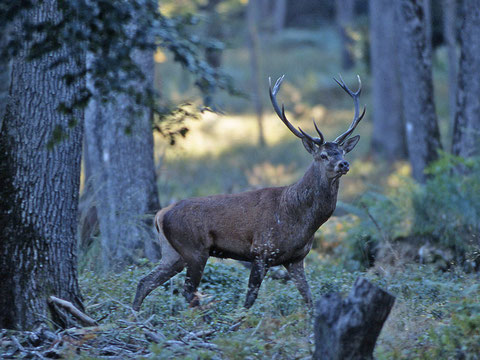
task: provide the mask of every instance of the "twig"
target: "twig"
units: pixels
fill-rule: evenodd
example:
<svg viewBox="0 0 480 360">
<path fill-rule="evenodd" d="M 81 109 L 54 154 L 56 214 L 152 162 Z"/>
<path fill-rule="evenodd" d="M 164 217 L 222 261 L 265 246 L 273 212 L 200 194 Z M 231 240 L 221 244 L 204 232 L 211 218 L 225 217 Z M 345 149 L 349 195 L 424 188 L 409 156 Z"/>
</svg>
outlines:
<svg viewBox="0 0 480 360">
<path fill-rule="evenodd" d="M 241 318 L 238 322 L 229 327 L 228 331 L 231 332 L 238 330 L 241 325 L 243 322 L 243 318 Z"/>
<path fill-rule="evenodd" d="M 250 336 L 251 337 L 253 337 L 258 330 L 262 323 L 264 318 L 262 317 L 258 323 L 254 330 Z"/>
<path fill-rule="evenodd" d="M 78 319 L 85 324 L 91 326 L 98 325 L 98 323 L 87 315 L 82 312 L 74 306 L 71 302 L 58 298 L 54 296 L 50 296 L 49 301 L 55 304 L 60 306 L 66 310 L 72 315 Z"/>
<path fill-rule="evenodd" d="M 26 352 L 25 348 L 23 347 L 15 336 L 12 336 L 11 338 L 13 342 L 19 351 L 24 352 Z"/>
<path fill-rule="evenodd" d="M 209 329 L 211 330 L 206 330 L 195 332 L 196 333 L 191 332 L 187 333 L 182 339 L 184 341 L 188 341 L 193 339 L 197 339 L 200 340 L 215 333 L 215 330 L 213 329 Z"/>
</svg>

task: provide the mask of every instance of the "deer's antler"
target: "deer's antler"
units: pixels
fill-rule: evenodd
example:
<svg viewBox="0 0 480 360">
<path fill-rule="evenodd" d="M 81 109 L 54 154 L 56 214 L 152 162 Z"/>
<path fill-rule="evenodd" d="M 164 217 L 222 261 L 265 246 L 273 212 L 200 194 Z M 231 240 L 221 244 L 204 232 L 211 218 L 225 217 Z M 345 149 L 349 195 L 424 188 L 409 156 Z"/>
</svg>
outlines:
<svg viewBox="0 0 480 360">
<path fill-rule="evenodd" d="M 362 88 L 362 84 L 359 75 L 357 75 L 359 86 L 358 90 L 356 92 L 352 92 L 347 86 L 339 74 L 340 81 L 334 78 L 338 85 L 353 98 L 355 111 L 353 120 L 350 126 L 347 131 L 337 137 L 333 142 L 342 145 L 347 138 L 351 135 L 358 124 L 362 119 L 365 115 L 366 107 L 364 107 L 363 111 L 360 115 L 359 110 L 359 98 Z"/>
<path fill-rule="evenodd" d="M 270 76 L 269 79 L 269 91 L 270 97 L 273 107 L 275 111 L 279 117 L 293 134 L 302 139 L 306 138 L 319 146 L 324 143 L 324 137 L 314 120 L 313 121 L 316 130 L 319 135 L 319 138 L 315 138 L 306 133 L 300 128 L 297 129 L 287 120 L 283 104 L 281 110 L 277 102 L 276 97 L 285 76 L 286 75 L 282 75 L 275 83 L 272 90 L 272 84 Z"/>
</svg>

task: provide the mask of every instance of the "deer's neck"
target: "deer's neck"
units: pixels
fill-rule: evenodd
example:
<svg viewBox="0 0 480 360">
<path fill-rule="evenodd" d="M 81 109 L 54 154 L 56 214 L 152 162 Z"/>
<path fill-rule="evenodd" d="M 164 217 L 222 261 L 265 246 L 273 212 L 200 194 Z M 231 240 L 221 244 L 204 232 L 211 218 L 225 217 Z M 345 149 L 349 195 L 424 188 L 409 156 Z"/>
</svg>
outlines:
<svg viewBox="0 0 480 360">
<path fill-rule="evenodd" d="M 339 185 L 339 179 L 333 180 L 328 179 L 323 168 L 317 163 L 313 162 L 304 175 L 299 181 L 287 187 L 283 194 L 282 205 L 286 213 L 290 216 L 296 218 L 300 222 L 315 230 L 329 218 L 335 209 Z"/>
</svg>

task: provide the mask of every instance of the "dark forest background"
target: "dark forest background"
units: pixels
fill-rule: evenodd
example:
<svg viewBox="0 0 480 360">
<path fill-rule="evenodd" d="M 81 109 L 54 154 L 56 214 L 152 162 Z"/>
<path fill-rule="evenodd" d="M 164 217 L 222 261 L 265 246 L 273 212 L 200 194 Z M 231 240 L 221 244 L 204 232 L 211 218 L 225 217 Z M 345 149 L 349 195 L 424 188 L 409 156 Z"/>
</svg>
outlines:
<svg viewBox="0 0 480 360">
<path fill-rule="evenodd" d="M 311 316 L 281 269 L 273 270 L 262 287 L 258 301 L 249 312 L 240 307 L 249 271 L 236 261 L 210 259 L 200 287 L 205 296 L 200 310 L 190 309 L 181 295 L 183 272 L 147 298 L 140 314 L 132 314 L 130 306 L 138 280 L 153 268 L 161 255 L 152 221 L 155 211 L 184 198 L 291 184 L 301 177 L 311 160 L 301 144 L 275 116 L 268 95 L 268 79 L 286 75 L 280 98 L 292 123 L 313 134 L 313 117 L 329 141 L 349 127 L 353 112 L 351 101 L 332 79 L 339 74 L 352 89 L 361 76 L 366 116 L 355 132 L 361 135 L 360 143 L 348 158 L 352 170 L 342 178 L 337 208 L 331 219 L 316 232 L 314 248 L 307 258 L 307 274 L 315 298 L 332 291 L 346 292 L 360 273 L 398 297 L 374 353 L 380 359 L 476 359 L 480 351 L 480 289 L 478 283 L 480 232 L 480 2 L 476 0 L 319 0 L 131 0 L 19 0 L 0 3 L 0 329 L 0 355 L 7 357 L 41 357 L 85 358 L 105 356 L 170 358 L 308 358 L 313 352 Z M 92 328 L 72 327 L 86 324 L 68 317 L 50 297 L 64 299 L 96 320 Z"/>
</svg>

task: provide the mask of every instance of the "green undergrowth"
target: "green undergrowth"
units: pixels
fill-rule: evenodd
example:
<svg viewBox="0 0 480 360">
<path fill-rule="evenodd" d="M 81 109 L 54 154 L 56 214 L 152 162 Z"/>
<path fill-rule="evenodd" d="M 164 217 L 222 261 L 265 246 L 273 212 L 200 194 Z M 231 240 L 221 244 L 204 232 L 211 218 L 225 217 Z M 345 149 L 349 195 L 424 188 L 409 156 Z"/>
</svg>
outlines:
<svg viewBox="0 0 480 360">
<path fill-rule="evenodd" d="M 153 265 L 146 261 L 139 267 L 133 266 L 122 272 L 101 277 L 91 271 L 84 271 L 80 278 L 87 313 L 99 321 L 101 329 L 107 329 L 89 336 L 97 339 L 115 336 L 125 343 L 135 345 L 144 357 L 162 359 L 299 359 L 310 358 L 314 350 L 313 316 L 305 307 L 298 292 L 290 281 L 282 281 L 267 277 L 262 285 L 259 297 L 250 311 L 242 308 L 248 279 L 248 269 L 236 262 L 209 260 L 199 289 L 202 295 L 200 308 L 189 308 L 181 294 L 185 274 L 181 273 L 156 290 L 146 298 L 139 313 L 134 315 L 130 307 L 138 280 L 152 269 Z M 340 292 L 346 295 L 357 276 L 365 276 L 397 297 L 395 305 L 377 343 L 376 356 L 380 359 L 441 359 L 457 358 L 474 359 L 479 350 L 480 330 L 480 288 L 477 275 L 454 268 L 447 272 L 437 272 L 433 266 L 410 265 L 399 269 L 379 269 L 365 273 L 349 271 L 324 259 L 313 251 L 307 258 L 307 274 L 315 300 L 330 292 Z M 147 331 L 154 331 L 158 336 L 156 343 L 148 337 Z M 99 354 L 83 352 L 80 358 L 95 358 Z M 188 339 L 191 333 L 200 334 L 201 339 Z"/>
<path fill-rule="evenodd" d="M 337 219 L 331 224 L 327 223 L 320 231 L 320 239 L 324 246 L 330 242 L 338 259 L 351 269 L 360 269 L 370 267 L 376 258 L 385 261 L 384 257 L 389 257 L 397 263 L 412 261 L 436 262 L 439 268 L 444 270 L 454 265 L 463 267 L 466 271 L 477 271 L 480 266 L 480 225 L 478 221 L 480 214 L 480 159 L 471 159 L 467 160 L 444 153 L 427 170 L 429 177 L 424 185 L 417 185 L 410 177 L 391 174 L 392 182 L 399 184 L 387 190 L 379 191 L 374 189 L 366 192 L 353 203 L 341 203 L 340 207 L 351 215 L 341 219 Z"/>
</svg>

